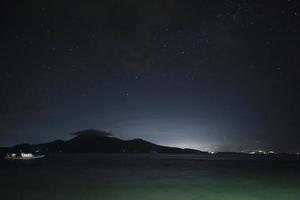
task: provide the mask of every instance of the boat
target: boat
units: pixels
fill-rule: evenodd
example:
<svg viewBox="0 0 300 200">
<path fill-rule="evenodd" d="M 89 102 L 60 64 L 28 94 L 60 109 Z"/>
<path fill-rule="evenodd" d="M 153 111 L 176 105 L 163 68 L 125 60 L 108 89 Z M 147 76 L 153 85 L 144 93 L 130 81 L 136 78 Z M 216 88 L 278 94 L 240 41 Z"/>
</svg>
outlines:
<svg viewBox="0 0 300 200">
<path fill-rule="evenodd" d="M 35 155 L 31 153 L 26 153 L 20 152 L 22 153 L 7 153 L 5 159 L 12 160 L 30 160 L 37 159 L 45 157 L 45 155 Z"/>
</svg>

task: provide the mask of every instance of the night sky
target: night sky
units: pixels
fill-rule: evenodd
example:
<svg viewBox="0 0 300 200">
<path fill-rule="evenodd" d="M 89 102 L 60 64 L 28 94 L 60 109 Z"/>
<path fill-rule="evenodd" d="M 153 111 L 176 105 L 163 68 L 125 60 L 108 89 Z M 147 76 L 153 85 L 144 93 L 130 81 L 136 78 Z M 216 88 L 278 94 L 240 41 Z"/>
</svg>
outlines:
<svg viewBox="0 0 300 200">
<path fill-rule="evenodd" d="M 300 104 L 300 1 L 296 0 L 224 0 L 220 1 L 204 0 L 158 0 L 56 1 L 44 1 L 40 0 L 24 1 L 7 0 L 0 3 L 0 130 L 0 146 L 7 146 L 19 143 L 36 143 L 71 138 L 70 133 L 91 128 L 108 131 L 123 139 L 141 138 L 159 144 L 213 151 L 235 151 L 259 149 L 290 152 L 300 151 Z"/>
</svg>

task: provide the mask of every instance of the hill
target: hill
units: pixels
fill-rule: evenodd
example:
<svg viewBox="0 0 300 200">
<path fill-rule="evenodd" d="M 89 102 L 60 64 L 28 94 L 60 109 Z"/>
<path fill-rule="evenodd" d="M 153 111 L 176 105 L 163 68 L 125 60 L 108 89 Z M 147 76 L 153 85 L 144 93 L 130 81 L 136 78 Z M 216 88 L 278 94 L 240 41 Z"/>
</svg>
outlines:
<svg viewBox="0 0 300 200">
<path fill-rule="evenodd" d="M 152 143 L 141 139 L 125 140 L 115 137 L 111 134 L 106 132 L 90 129 L 91 130 L 86 130 L 75 133 L 73 133 L 74 137 L 72 139 L 65 141 L 61 140 L 57 140 L 52 142 L 39 144 L 36 145 L 24 144 L 17 145 L 10 148 L 3 149 L 2 153 L 9 151 L 13 151 L 16 152 L 20 151 L 29 152 L 33 152 L 37 151 L 45 153 L 157 153 L 180 154 L 204 154 L 208 153 L 197 150 L 191 149 L 185 149 L 174 147 L 163 146 Z"/>
</svg>

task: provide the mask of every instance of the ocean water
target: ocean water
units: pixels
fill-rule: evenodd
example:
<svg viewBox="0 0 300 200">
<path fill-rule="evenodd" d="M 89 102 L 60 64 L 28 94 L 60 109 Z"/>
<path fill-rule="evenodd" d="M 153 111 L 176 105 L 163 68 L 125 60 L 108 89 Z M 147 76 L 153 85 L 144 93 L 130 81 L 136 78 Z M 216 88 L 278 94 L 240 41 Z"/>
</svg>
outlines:
<svg viewBox="0 0 300 200">
<path fill-rule="evenodd" d="M 132 200 L 296 200 L 300 199 L 300 160 L 271 161 L 262 159 L 253 159 L 234 157 L 225 157 L 208 158 L 204 156 L 174 155 L 111 155 L 89 154 L 87 155 L 49 155 L 41 160 L 23 161 L 0 161 L 0 200 L 7 200 Z"/>
</svg>

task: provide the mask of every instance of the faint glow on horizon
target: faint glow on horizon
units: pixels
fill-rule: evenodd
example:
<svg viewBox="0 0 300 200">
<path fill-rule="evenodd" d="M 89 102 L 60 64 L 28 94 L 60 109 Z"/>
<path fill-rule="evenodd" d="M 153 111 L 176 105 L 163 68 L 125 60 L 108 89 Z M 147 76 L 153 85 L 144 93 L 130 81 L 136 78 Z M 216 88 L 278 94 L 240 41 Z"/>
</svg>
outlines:
<svg viewBox="0 0 300 200">
<path fill-rule="evenodd" d="M 202 151 L 209 151 L 213 149 L 211 145 L 200 143 L 196 143 L 195 141 L 193 142 L 184 141 L 180 142 L 179 141 L 177 142 L 173 142 L 161 143 L 160 145 L 176 147 L 180 148 L 184 148 L 195 149 Z"/>
<path fill-rule="evenodd" d="M 117 133 L 121 138 L 126 139 L 142 138 L 143 139 L 160 145 L 177 147 L 182 148 L 187 148 L 196 149 L 204 151 L 213 151 L 217 150 L 216 145 L 212 142 L 217 134 L 218 130 L 213 128 L 201 118 L 194 118 L 190 117 L 178 118 L 167 117 L 163 118 L 152 118 L 148 116 L 128 116 L 126 120 L 127 121 L 121 120 L 117 123 L 111 124 L 109 128 L 113 133 Z M 128 137 L 128 133 L 130 133 L 130 137 Z"/>
</svg>

